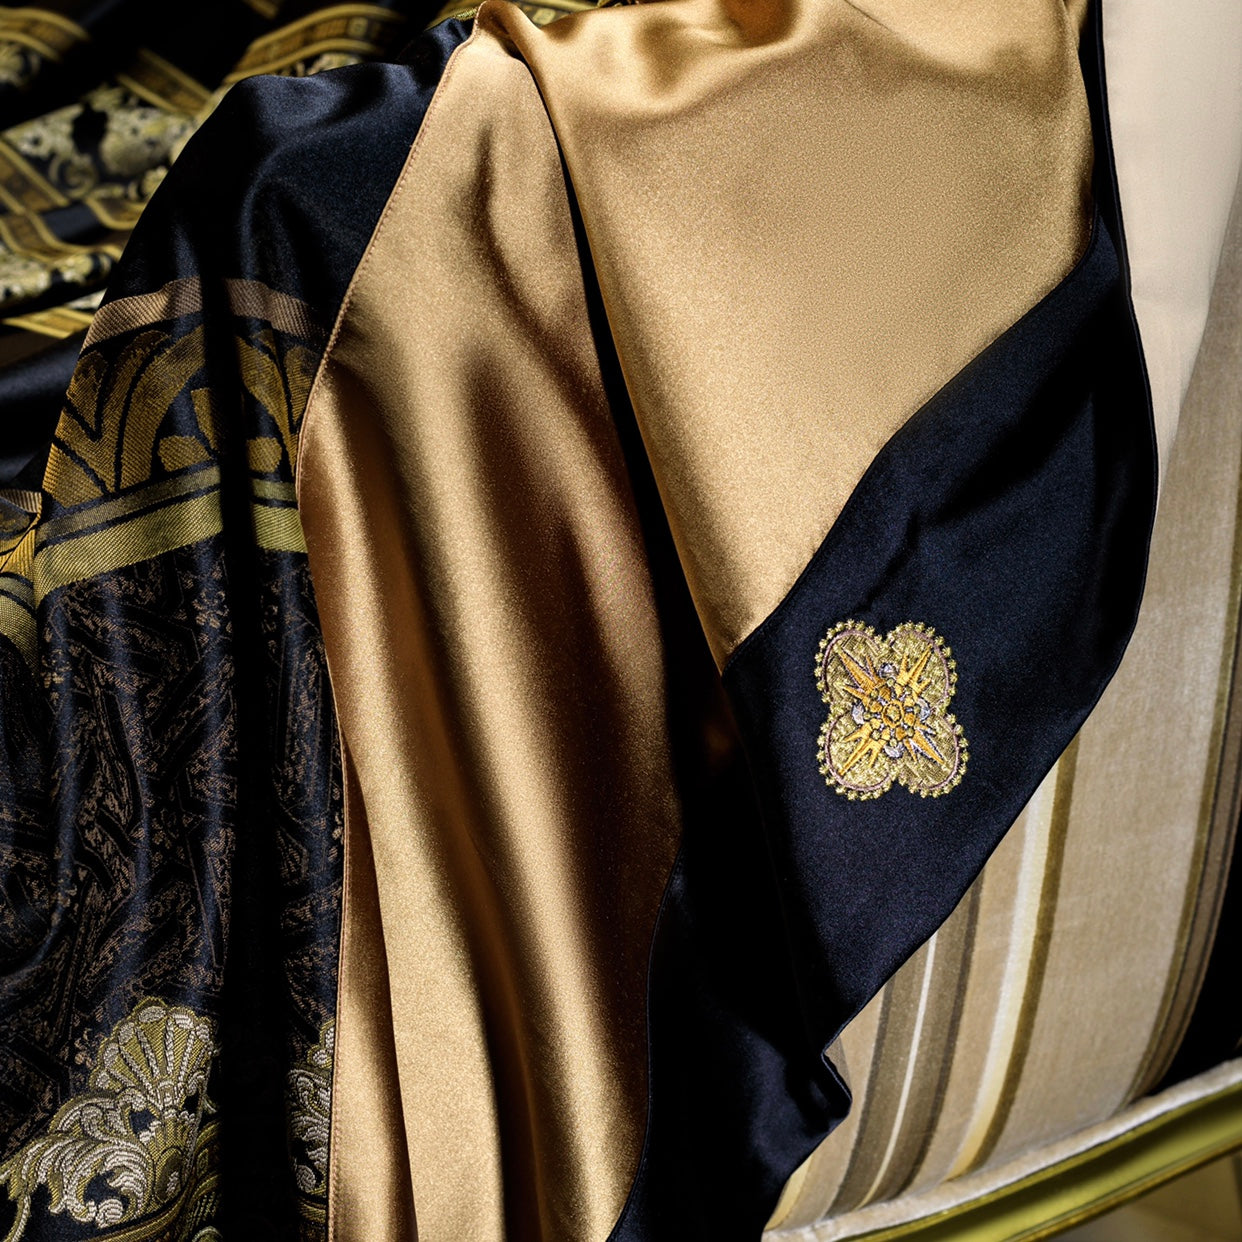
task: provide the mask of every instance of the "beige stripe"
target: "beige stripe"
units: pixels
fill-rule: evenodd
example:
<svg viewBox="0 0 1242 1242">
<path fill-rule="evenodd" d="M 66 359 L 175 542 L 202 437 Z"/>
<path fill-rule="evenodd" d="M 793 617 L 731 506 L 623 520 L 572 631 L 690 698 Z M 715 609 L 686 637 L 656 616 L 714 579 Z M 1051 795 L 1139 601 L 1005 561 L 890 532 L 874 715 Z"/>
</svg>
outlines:
<svg viewBox="0 0 1242 1242">
<path fill-rule="evenodd" d="M 997 1016 L 984 1065 L 973 1116 L 948 1178 L 958 1177 L 985 1162 L 1001 1134 L 1020 1080 L 1039 997 L 1058 889 L 1078 745 L 1077 736 L 1037 791 L 1028 810 L 1019 892 L 1009 955 L 997 1008 Z"/>
<path fill-rule="evenodd" d="M 931 983 L 933 1008 L 924 1026 L 923 1046 L 914 1049 L 918 1063 L 910 1100 L 889 1176 L 880 1183 L 878 1197 L 887 1198 L 901 1192 L 916 1179 L 928 1154 L 942 1114 L 955 1061 L 958 1037 L 967 996 L 980 904 L 981 885 L 976 882 L 938 934 L 937 964 Z"/>
<path fill-rule="evenodd" d="M 895 1073 L 900 1074 L 905 1063 L 899 1058 L 908 1057 L 908 1040 L 893 1037 L 892 1025 L 899 1015 L 904 1016 L 906 1008 L 900 994 L 908 989 L 913 973 L 920 969 L 926 953 L 925 947 L 884 987 L 875 1038 L 875 1048 L 862 1096 L 854 1105 L 859 1115 L 855 1135 L 848 1154 L 848 1161 L 834 1200 L 834 1208 L 851 1209 L 862 1201 L 867 1181 L 867 1163 L 873 1142 L 883 1142 L 893 1107 L 892 1097 L 883 1090 L 886 1081 Z"/>
<path fill-rule="evenodd" d="M 1207 966 L 1219 916 L 1242 803 L 1242 684 L 1238 664 L 1242 649 L 1242 501 L 1242 480 L 1239 476 L 1234 498 L 1233 535 L 1226 622 L 1199 820 L 1200 826 L 1177 934 L 1177 948 L 1148 1047 L 1127 1096 L 1132 1099 L 1152 1089 L 1168 1069 L 1189 1024 Z M 1236 198 L 1224 260 L 1212 302 L 1211 315 L 1187 406 L 1191 406 L 1205 386 L 1211 386 L 1217 407 L 1235 417 L 1242 397 L 1242 345 L 1237 327 L 1242 308 L 1242 193 Z M 1229 325 L 1222 338 L 1222 320 Z"/>
<path fill-rule="evenodd" d="M 795 1227 L 815 1220 L 828 1211 L 839 1191 L 850 1165 L 850 1154 L 857 1145 L 862 1113 L 866 1105 L 865 1086 L 871 1083 L 874 1066 L 879 1054 L 878 1028 L 887 992 L 885 987 L 852 1021 L 829 1051 L 829 1056 L 856 1093 L 856 1105 L 841 1124 L 799 1168 L 796 1191 L 792 1184 L 781 1200 L 771 1226 Z"/>
<path fill-rule="evenodd" d="M 919 1064 L 918 1054 L 923 1042 L 923 1032 L 929 1006 L 932 981 L 935 974 L 938 936 L 934 934 L 927 943 L 923 956 L 921 983 L 913 1027 L 909 1038 L 905 1069 L 901 1079 L 900 1093 L 891 1122 L 887 1144 L 881 1157 L 870 1185 L 859 1200 L 860 1204 L 868 1203 L 875 1198 L 888 1171 L 902 1134 L 916 1070 Z"/>
<path fill-rule="evenodd" d="M 935 1191 L 875 1205 L 849 1216 L 770 1236 L 770 1242 L 843 1242 L 850 1239 L 884 1242 L 931 1240 L 938 1242 L 1018 1242 L 1053 1236 L 1070 1225 L 1242 1144 L 1242 1061 L 1235 1060 L 1128 1108 L 1119 1115 L 1009 1160 L 937 1187 Z"/>
<path fill-rule="evenodd" d="M 824 1146 L 839 1153 L 850 1152 L 849 1167 L 830 1203 L 834 1214 L 889 1195 L 912 1179 L 925 1156 L 942 1107 L 953 1062 L 953 1053 L 964 1005 L 978 915 L 980 886 L 977 882 L 928 945 L 906 963 L 885 990 L 895 1008 L 914 1015 L 914 1020 L 890 1021 L 875 1052 L 864 1098 L 858 1102 L 865 1115 L 856 1137 L 833 1135 Z M 807 1220 L 803 1204 L 795 1215 Z M 822 1196 L 822 1188 L 808 1186 L 808 1190 Z"/>
</svg>

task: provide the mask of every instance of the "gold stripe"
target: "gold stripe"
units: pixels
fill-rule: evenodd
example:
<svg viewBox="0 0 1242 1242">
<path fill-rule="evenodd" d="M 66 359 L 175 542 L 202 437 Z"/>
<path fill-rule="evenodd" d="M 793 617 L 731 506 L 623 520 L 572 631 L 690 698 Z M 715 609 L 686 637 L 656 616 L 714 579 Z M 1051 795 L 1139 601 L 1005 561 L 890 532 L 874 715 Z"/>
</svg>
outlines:
<svg viewBox="0 0 1242 1242">
<path fill-rule="evenodd" d="M 338 38 L 324 40 L 298 48 L 287 56 L 260 63 L 248 64 L 245 69 L 236 71 L 223 80 L 226 86 L 253 76 L 276 73 L 302 61 L 308 60 L 322 54 L 336 52 L 355 55 L 361 58 L 374 57 L 383 50 L 383 45 L 375 42 L 353 39 Z"/>
<path fill-rule="evenodd" d="M 214 491 L 147 513 L 115 526 L 41 549 L 36 554 L 34 564 L 34 582 L 37 601 L 41 600 L 54 590 L 74 582 L 104 574 L 212 537 L 223 529 L 218 491 Z"/>
<path fill-rule="evenodd" d="M 404 19 L 393 11 L 379 6 L 366 4 L 344 4 L 317 10 L 253 41 L 248 50 L 254 52 L 281 46 L 295 39 L 300 32 L 317 31 L 328 25 L 338 25 L 350 19 L 362 19 L 379 24 L 387 24 L 395 27 L 401 25 Z"/>
<path fill-rule="evenodd" d="M 36 597 L 39 601 L 58 588 L 152 558 L 211 537 L 223 530 L 219 499 L 220 470 L 213 466 L 144 488 L 121 499 L 90 506 L 86 511 L 55 520 L 39 530 L 40 542 L 32 563 Z M 255 480 L 251 485 L 256 498 L 251 507 L 257 546 L 273 551 L 306 552 L 305 543 L 297 507 L 271 505 L 272 499 L 294 500 L 294 485 Z M 175 502 L 134 514 L 135 506 L 152 506 L 171 499 Z M 49 534 L 70 536 L 54 543 L 45 542 Z M 98 530 L 99 524 L 125 514 L 114 524 Z M 201 494 L 176 499 L 194 489 Z"/>
<path fill-rule="evenodd" d="M 256 542 L 266 550 L 306 553 L 306 546 L 297 508 L 277 508 L 262 504 L 254 504 L 252 508 Z"/>
<path fill-rule="evenodd" d="M 31 314 L 11 317 L 3 320 L 6 325 L 59 339 L 63 339 L 89 328 L 93 318 L 91 314 L 64 307 L 55 307 L 48 310 Z"/>
<path fill-rule="evenodd" d="M 40 512 L 41 501 L 41 492 L 32 489 L 6 488 L 0 490 L 0 499 L 18 507 L 34 517 Z"/>
<path fill-rule="evenodd" d="M 64 50 L 75 42 L 89 42 L 89 35 L 81 26 L 62 14 L 46 9 L 34 7 L 20 7 L 0 9 L 0 33 L 5 37 L 17 37 L 19 31 L 52 26 L 59 41 L 58 45 Z"/>
<path fill-rule="evenodd" d="M 45 180 L 11 145 L 0 139 L 0 199 L 13 211 L 21 212 L 28 211 L 41 212 L 68 205 L 69 200 Z"/>
<path fill-rule="evenodd" d="M 4 589 L 0 589 L 0 634 L 9 639 L 32 671 L 37 667 L 37 628 L 35 619 L 30 611 Z M 0 577 L 0 588 L 7 588 L 8 583 L 4 577 Z"/>
<path fill-rule="evenodd" d="M 128 200 L 117 198 L 114 193 L 114 187 L 110 184 L 106 183 L 88 192 L 81 200 L 91 211 L 102 225 L 112 231 L 126 233 L 132 231 L 141 215 L 146 200 Z"/>
<path fill-rule="evenodd" d="M 296 484 L 289 482 L 278 482 L 255 478 L 252 482 L 252 491 L 256 498 L 267 500 L 279 501 L 296 504 Z"/>
<path fill-rule="evenodd" d="M 311 341 L 322 341 L 325 335 L 308 304 L 290 295 L 282 293 L 258 281 L 238 279 L 232 279 L 225 282 L 231 311 L 234 315 L 266 321 L 282 333 Z"/>
<path fill-rule="evenodd" d="M 87 348 L 121 333 L 199 311 L 202 307 L 201 280 L 197 276 L 176 279 L 167 283 L 154 293 L 130 296 L 104 304 L 96 313 L 84 344 Z"/>
<path fill-rule="evenodd" d="M 191 116 L 208 100 L 210 93 L 206 87 L 148 48 L 139 48 L 129 74 L 117 74 L 118 82 L 157 107 Z"/>
<path fill-rule="evenodd" d="M 364 55 L 374 55 L 383 49 L 376 39 L 382 28 L 397 29 L 404 20 L 390 10 L 368 5 L 342 5 L 311 14 L 254 41 L 224 82 L 229 84 L 257 74 L 275 71 L 325 51 L 351 51 Z"/>
<path fill-rule="evenodd" d="M 218 465 L 209 465 L 140 488 L 112 500 L 89 504 L 84 508 L 44 522 L 39 527 L 40 550 L 55 541 L 70 535 L 80 534 L 115 520 L 131 518 L 163 502 L 184 497 L 191 493 L 208 491 L 219 486 L 220 472 Z"/>
<path fill-rule="evenodd" d="M 25 550 L 25 555 L 9 558 L 17 563 L 8 566 L 14 573 L 0 574 L 0 631 L 16 648 L 34 673 L 39 657 L 36 640 L 39 634 L 35 620 L 35 591 L 25 573 L 30 561 L 29 548 L 35 541 L 28 538 L 19 547 L 19 551 Z"/>
<path fill-rule="evenodd" d="M 1202 1099 L 1196 1100 L 992 1192 L 963 1202 L 951 1209 L 894 1226 L 852 1235 L 849 1242 L 896 1242 L 900 1239 L 915 1239 L 919 1242 L 1037 1242 L 1113 1209 L 1169 1181 L 1242 1148 L 1242 1083 L 1237 1083 Z M 814 1237 L 810 1231 L 798 1237 Z"/>
<path fill-rule="evenodd" d="M 74 42 L 70 40 L 64 48 L 54 46 L 39 37 L 39 32 L 33 29 L 23 29 L 10 26 L 0 16 L 0 43 L 23 46 L 33 51 L 42 59 L 54 62 L 60 62 L 64 51 Z"/>
<path fill-rule="evenodd" d="M 114 336 L 167 320 L 200 312 L 203 307 L 202 281 L 198 276 L 174 279 L 152 293 L 131 296 L 107 303 L 96 311 L 83 348 L 88 348 Z M 280 332 L 308 340 L 320 340 L 324 335 L 307 304 L 296 298 L 273 289 L 257 281 L 236 279 L 224 282 L 230 309 L 234 315 L 267 321 Z"/>
<path fill-rule="evenodd" d="M 561 17 L 601 7 L 590 0 L 552 0 L 548 3 L 535 4 L 518 0 L 517 6 L 538 26 L 544 26 Z M 474 18 L 481 3 L 463 3 L 459 0 L 451 0 L 429 24 L 433 26 L 449 20 L 468 20 Z"/>
<path fill-rule="evenodd" d="M 99 245 L 83 246 L 64 241 L 52 233 L 38 215 L 20 214 L 0 218 L 0 239 L 11 249 L 21 254 L 52 259 L 83 254 L 109 253 L 119 258 L 120 248 Z"/>
<path fill-rule="evenodd" d="M 0 572 L 14 580 L 29 580 L 32 571 L 33 559 L 37 536 L 37 514 L 31 524 L 13 546 L 8 549 L 0 563 Z"/>
</svg>

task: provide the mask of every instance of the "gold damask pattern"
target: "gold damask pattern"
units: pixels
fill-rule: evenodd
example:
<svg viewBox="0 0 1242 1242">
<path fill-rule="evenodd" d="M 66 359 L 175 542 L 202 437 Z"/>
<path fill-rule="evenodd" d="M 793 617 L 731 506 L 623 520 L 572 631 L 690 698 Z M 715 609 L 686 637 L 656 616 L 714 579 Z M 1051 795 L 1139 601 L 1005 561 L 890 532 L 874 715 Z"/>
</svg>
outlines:
<svg viewBox="0 0 1242 1242">
<path fill-rule="evenodd" d="M 0 204 L 12 212 L 43 212 L 84 200 L 104 224 L 128 226 L 161 178 L 168 163 L 197 123 L 197 115 L 208 99 L 208 90 L 162 58 L 146 50 L 137 52 L 126 71 L 92 89 L 76 102 L 10 128 L 0 136 Z M 93 135 L 88 144 L 82 137 L 83 130 Z"/>
<path fill-rule="evenodd" d="M 129 1242 L 210 1242 L 220 1237 L 214 1224 L 218 1203 L 218 1119 L 208 1088 L 217 1048 L 212 1022 L 188 1008 L 146 998 L 103 1040 L 85 1091 L 59 1108 L 44 1134 L 28 1142 L 0 1166 L 0 1184 L 16 1206 L 16 1218 L 2 1242 L 21 1242 L 34 1212 L 37 1191 L 47 1190 L 46 1211 L 96 1228 L 103 1238 L 121 1235 Z M 322 1029 L 319 1040 L 289 1074 L 290 1128 L 302 1217 L 313 1230 L 325 1221 L 334 1033 L 331 1020 Z"/>
<path fill-rule="evenodd" d="M 36 8 L 0 8 L 0 86 L 24 90 L 31 84 L 46 64 L 59 62 L 72 47 L 87 40 L 88 36 L 77 24 L 58 13 Z"/>
<path fill-rule="evenodd" d="M 50 452 L 43 484 L 43 498 L 55 506 L 36 527 L 35 516 L 9 506 L 5 539 L 0 544 L 0 598 L 0 631 L 33 661 L 35 605 L 52 590 L 209 538 L 222 529 L 216 400 L 208 380 L 202 323 L 176 330 L 156 324 L 133 330 L 121 348 L 113 337 L 87 345 L 76 368 Z M 318 359 L 318 349 L 266 323 L 239 329 L 232 342 L 242 385 L 253 412 L 247 444 L 255 541 L 266 550 L 305 551 L 293 480 L 299 429 Z M 307 307 L 254 282 L 228 282 L 225 292 L 241 317 L 249 318 L 261 309 L 298 333 L 317 334 Z M 183 316 L 201 308 L 201 285 L 191 281 L 171 310 Z"/>
<path fill-rule="evenodd" d="M 816 682 L 831 712 L 819 736 L 819 769 L 831 788 L 851 799 L 871 799 L 885 793 L 896 782 L 922 797 L 943 795 L 960 783 L 968 762 L 968 745 L 961 727 L 947 708 L 956 688 L 956 665 L 948 645 L 929 627 L 908 621 L 881 638 L 871 626 L 850 620 L 834 626 L 820 643 L 815 662 Z"/>
<path fill-rule="evenodd" d="M 596 0 L 548 0 L 544 3 L 538 3 L 533 0 L 514 0 L 517 7 L 537 26 L 543 27 L 571 14 L 599 7 L 608 7 L 612 0 L 602 0 L 597 5 Z M 432 24 L 450 20 L 472 20 L 483 0 L 450 0 L 438 13 Z"/>
<path fill-rule="evenodd" d="M 303 76 L 376 58 L 406 37 L 404 16 L 375 5 L 343 4 L 324 8 L 255 40 L 217 90 L 211 90 L 150 50 L 138 49 L 126 68 L 69 105 L 0 132 L 0 314 L 9 309 L 10 325 L 21 308 L 57 300 L 70 301 L 102 286 L 109 276 L 126 237 L 183 146 L 235 81 L 260 73 Z M 76 203 L 84 204 L 106 233 L 81 246 L 55 237 L 41 217 Z M 5 38 L 17 28 L 0 16 L 0 85 L 5 79 Z M 35 53 L 23 43 L 21 53 L 9 52 L 13 74 L 31 71 L 22 67 Z M 51 335 L 71 321 L 50 320 Z M 41 330 L 40 323 L 11 325 Z"/>
<path fill-rule="evenodd" d="M 319 10 L 253 42 L 234 70 L 225 80 L 226 85 L 260 73 L 298 76 L 376 57 L 383 52 L 405 21 L 401 15 L 378 6 L 362 4 L 343 4 Z"/>
<path fill-rule="evenodd" d="M 305 1159 L 295 1159 L 295 1180 L 302 1194 L 322 1203 L 326 1201 L 331 1111 L 331 1098 L 334 1055 L 334 1021 L 329 1021 L 322 1029 L 319 1042 L 310 1049 L 303 1063 L 289 1073 L 289 1092 L 291 1103 L 290 1133 L 294 1142 L 305 1154 Z"/>
<path fill-rule="evenodd" d="M 0 1167 L 0 1183 L 17 1206 L 17 1217 L 3 1242 L 20 1242 L 29 1223 L 35 1194 L 41 1187 L 49 1191 L 48 1212 L 105 1230 L 155 1215 L 150 1233 L 131 1237 L 152 1237 L 166 1225 L 165 1217 L 195 1188 L 195 1174 L 202 1170 L 195 1154 L 208 1138 L 214 1108 L 206 1091 L 216 1049 L 212 1023 L 187 1008 L 148 998 L 114 1028 L 101 1047 L 85 1091 L 58 1109 L 45 1134 L 27 1143 Z"/>
</svg>

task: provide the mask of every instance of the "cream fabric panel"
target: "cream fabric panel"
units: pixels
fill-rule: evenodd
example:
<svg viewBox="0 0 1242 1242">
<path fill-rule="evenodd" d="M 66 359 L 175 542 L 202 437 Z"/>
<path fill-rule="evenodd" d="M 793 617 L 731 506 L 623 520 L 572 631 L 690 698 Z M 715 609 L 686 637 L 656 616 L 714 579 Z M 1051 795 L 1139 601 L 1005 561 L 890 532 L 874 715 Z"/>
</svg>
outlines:
<svg viewBox="0 0 1242 1242">
<path fill-rule="evenodd" d="M 1242 2 L 1230 0 L 1102 0 L 1111 126 L 1133 283 L 1133 298 L 1150 374 L 1163 473 L 1182 402 L 1198 350 L 1242 155 Z"/>
<path fill-rule="evenodd" d="M 1235 212 L 1208 326 L 1172 453 L 1155 529 L 1148 587 L 1136 634 L 1118 675 L 1081 732 L 988 864 L 969 896 L 932 941 L 904 967 L 839 1041 L 856 1097 L 854 1117 L 826 1141 L 792 1180 L 773 1222 L 790 1229 L 830 1216 L 847 1223 L 858 1209 L 910 1192 L 939 1193 L 937 1186 L 1018 1156 L 1111 1117 L 1160 1077 L 1195 999 L 1237 815 L 1237 705 L 1231 706 L 1238 621 L 1242 420 L 1242 212 Z"/>
<path fill-rule="evenodd" d="M 852 1239 L 874 1238 L 877 1232 L 900 1228 L 984 1199 L 999 1196 L 1040 1172 L 1087 1158 L 1141 1127 L 1158 1126 L 1200 1103 L 1222 1096 L 1242 1082 L 1242 1060 L 1232 1060 L 1172 1088 L 1134 1103 L 1117 1115 L 1059 1141 L 922 1193 L 915 1193 L 875 1204 L 863 1210 L 767 1235 L 770 1242 L 847 1242 Z M 919 1237 L 917 1229 L 904 1235 L 912 1242 Z"/>
</svg>

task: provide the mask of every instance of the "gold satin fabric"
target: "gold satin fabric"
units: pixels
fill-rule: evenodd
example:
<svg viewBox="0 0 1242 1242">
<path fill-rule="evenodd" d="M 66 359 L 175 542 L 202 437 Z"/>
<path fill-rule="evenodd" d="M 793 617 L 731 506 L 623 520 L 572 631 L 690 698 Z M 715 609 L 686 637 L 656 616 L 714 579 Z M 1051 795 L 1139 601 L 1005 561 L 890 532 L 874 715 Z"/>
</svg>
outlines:
<svg viewBox="0 0 1242 1242">
<path fill-rule="evenodd" d="M 334 1240 L 358 1242 L 413 1236 L 410 1208 L 390 1182 L 371 1180 L 376 1155 L 406 1146 L 418 1236 L 426 1241 L 606 1238 L 636 1170 L 646 1110 L 645 990 L 650 939 L 681 823 L 666 734 L 665 658 L 635 506 L 594 351 L 565 185 L 551 130 L 528 72 L 490 39 L 455 57 L 354 285 L 306 415 L 298 476 L 301 509 L 342 731 L 357 779 L 348 786 L 349 855 L 333 1129 Z M 397 1090 L 386 1112 L 378 1109 L 392 1056 Z"/>
<path fill-rule="evenodd" d="M 397 1238 L 594 1242 L 611 1232 L 636 1171 L 646 1117 L 646 974 L 658 905 L 679 838 L 682 809 L 669 754 L 666 648 L 654 602 L 648 559 L 588 320 L 581 263 L 593 263 L 640 427 L 703 626 L 718 662 L 778 603 L 812 554 L 876 451 L 918 406 L 1067 272 L 1085 241 L 1090 136 L 1071 23 L 1059 0 L 1012 6 L 974 1 L 922 18 L 919 6 L 758 5 L 744 12 L 718 0 L 676 0 L 571 17 L 541 32 L 508 5 L 487 5 L 472 40 L 454 55 L 344 306 L 305 417 L 299 499 L 344 741 L 352 763 L 333 1138 L 334 1242 Z M 382 1147 L 389 1172 L 405 1144 L 412 1201 L 389 1174 L 371 1185 L 372 1150 Z M 590 238 L 589 258 L 575 244 L 562 155 Z"/>
<path fill-rule="evenodd" d="M 416 1242 L 417 1234 L 408 1151 L 402 1115 L 387 958 L 374 859 L 357 773 L 347 746 L 342 744 L 342 773 L 345 786 L 345 861 L 342 904 L 348 915 L 342 924 L 333 1089 L 333 1102 L 346 1101 L 348 1106 L 333 1108 L 330 1133 L 333 1157 L 329 1162 L 329 1236 L 382 1239 L 386 1242 Z"/>
<path fill-rule="evenodd" d="M 950 5 L 897 0 L 675 0 L 572 16 L 540 31 L 508 4 L 485 4 L 478 23 L 527 60 L 548 108 L 580 206 L 622 365 L 705 630 L 720 663 L 779 603 L 809 560 L 877 451 L 915 410 L 1066 275 L 1086 243 L 1091 155 L 1089 116 L 1077 59 L 1079 13 L 1060 0 L 966 0 Z"/>
</svg>

